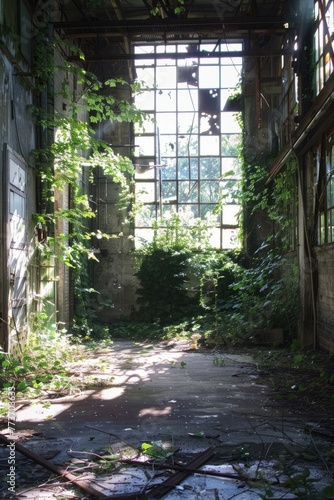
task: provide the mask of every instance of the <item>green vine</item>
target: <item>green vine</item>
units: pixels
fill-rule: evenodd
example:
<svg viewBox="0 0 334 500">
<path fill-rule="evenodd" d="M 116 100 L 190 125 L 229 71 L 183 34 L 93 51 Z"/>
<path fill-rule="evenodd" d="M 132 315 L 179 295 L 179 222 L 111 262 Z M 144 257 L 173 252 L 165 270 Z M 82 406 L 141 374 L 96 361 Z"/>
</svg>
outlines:
<svg viewBox="0 0 334 500">
<path fill-rule="evenodd" d="M 111 145 L 98 138 L 93 126 L 103 121 L 137 123 L 142 125 L 146 115 L 131 103 L 134 94 L 142 90 L 137 82 L 129 83 L 121 78 L 113 78 L 101 83 L 96 76 L 79 65 L 68 62 L 67 55 L 77 54 L 84 63 L 84 53 L 72 44 L 49 36 L 47 24 L 41 24 L 36 32 L 34 58 L 34 74 L 37 88 L 41 95 L 48 94 L 55 97 L 56 106 L 50 108 L 45 105 L 34 105 L 30 107 L 37 126 L 41 128 L 46 139 L 41 147 L 34 151 L 36 168 L 40 180 L 42 196 L 39 213 L 35 214 L 36 227 L 48 233 L 39 246 L 42 255 L 46 258 L 56 257 L 73 269 L 73 278 L 78 290 L 90 289 L 81 282 L 86 282 L 87 267 L 89 259 L 96 259 L 96 255 L 92 248 L 92 238 L 110 237 L 98 230 L 93 232 L 89 230 L 89 220 L 95 217 L 95 208 L 91 203 L 89 195 L 81 189 L 81 178 L 94 182 L 94 171 L 98 168 L 122 188 L 120 198 L 128 207 L 132 200 L 131 179 L 134 173 L 134 168 L 130 159 L 115 153 Z M 61 192 L 67 193 L 70 200 L 68 206 L 56 206 Z M 121 88 L 126 88 L 129 96 L 129 101 L 115 97 Z M 62 102 L 62 110 L 58 109 L 57 102 Z M 83 296 L 79 290 L 78 297 Z"/>
</svg>

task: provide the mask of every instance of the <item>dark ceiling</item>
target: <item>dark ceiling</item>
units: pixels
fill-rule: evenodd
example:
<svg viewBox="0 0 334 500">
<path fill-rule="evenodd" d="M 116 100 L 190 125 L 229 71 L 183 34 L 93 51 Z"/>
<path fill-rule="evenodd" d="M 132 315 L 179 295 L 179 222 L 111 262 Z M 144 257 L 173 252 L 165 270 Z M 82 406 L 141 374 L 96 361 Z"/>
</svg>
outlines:
<svg viewBox="0 0 334 500">
<path fill-rule="evenodd" d="M 298 0 L 184 0 L 183 6 L 175 0 L 61 0 L 56 8 L 54 18 L 54 28 L 58 36 L 75 42 L 85 53 L 88 61 L 108 61 L 134 58 L 132 47 L 134 43 L 176 43 L 184 40 L 198 42 L 209 40 L 238 40 L 249 41 L 247 49 L 254 51 L 248 55 L 278 55 L 282 47 L 282 40 L 288 30 L 296 29 L 299 17 Z M 40 0 L 35 1 L 35 13 L 40 7 Z M 181 11 L 176 10 L 181 7 Z"/>
</svg>

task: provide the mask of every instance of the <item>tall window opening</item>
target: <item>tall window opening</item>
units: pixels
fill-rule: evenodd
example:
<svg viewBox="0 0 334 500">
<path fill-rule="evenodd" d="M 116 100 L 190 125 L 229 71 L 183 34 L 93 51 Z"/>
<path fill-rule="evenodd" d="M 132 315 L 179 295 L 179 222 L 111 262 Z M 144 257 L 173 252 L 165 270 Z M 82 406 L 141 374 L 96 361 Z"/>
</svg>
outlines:
<svg viewBox="0 0 334 500">
<path fill-rule="evenodd" d="M 316 92 L 318 95 L 331 75 L 333 71 L 334 52 L 334 42 L 333 38 L 334 28 L 334 4 L 333 0 L 320 0 L 315 2 L 315 25 L 316 27 L 314 37 L 314 48 L 316 75 Z"/>
<path fill-rule="evenodd" d="M 241 105 L 239 99 L 230 99 L 241 79 L 242 59 L 233 55 L 234 51 L 241 51 L 241 43 L 218 43 L 159 45 L 138 45 L 133 49 L 140 58 L 135 60 L 137 78 L 149 88 L 136 98 L 136 105 L 148 114 L 150 119 L 146 122 L 144 128 L 136 131 L 135 146 L 136 166 L 136 196 L 145 208 L 137 218 L 135 231 L 137 246 L 143 241 L 151 241 L 153 234 L 152 223 L 160 217 L 164 218 L 174 212 L 189 214 L 188 220 L 208 217 L 222 199 L 222 210 L 216 212 L 212 230 L 212 247 L 225 249 L 237 246 L 238 216 L 240 208 L 235 194 L 240 175 L 238 148 L 241 138 L 241 131 L 236 115 Z"/>
</svg>

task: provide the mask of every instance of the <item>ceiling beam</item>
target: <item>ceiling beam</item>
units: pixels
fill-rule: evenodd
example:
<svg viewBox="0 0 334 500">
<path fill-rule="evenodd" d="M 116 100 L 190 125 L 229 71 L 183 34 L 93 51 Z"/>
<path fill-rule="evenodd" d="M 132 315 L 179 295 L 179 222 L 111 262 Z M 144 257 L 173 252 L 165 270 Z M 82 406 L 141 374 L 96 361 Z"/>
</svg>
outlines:
<svg viewBox="0 0 334 500">
<path fill-rule="evenodd" d="M 90 54 L 85 57 L 85 61 L 102 61 L 125 60 L 142 60 L 169 59 L 178 60 L 182 59 L 201 58 L 234 57 L 279 57 L 283 55 L 292 55 L 293 53 L 292 49 L 269 49 L 253 49 L 237 51 L 220 51 L 214 52 L 198 51 L 182 53 L 167 53 L 135 54 L 115 53 L 103 54 L 99 53 L 94 55 Z M 77 56 L 72 56 L 67 58 L 70 61 L 80 61 L 81 59 Z"/>
<path fill-rule="evenodd" d="M 225 31 L 227 26 L 236 29 L 245 29 L 249 30 L 258 29 L 284 30 L 296 21 L 296 17 L 286 16 L 269 17 L 265 16 L 236 16 L 234 17 L 225 17 L 221 20 L 217 18 L 205 18 L 199 19 L 195 18 L 185 19 L 167 19 L 121 20 L 115 21 L 109 20 L 99 21 L 79 21 L 57 22 L 53 23 L 54 29 L 71 31 L 76 30 L 86 30 L 90 32 L 98 32 L 103 34 L 103 30 L 113 31 L 123 34 L 153 34 L 170 32 L 183 34 L 184 33 L 199 33 L 214 30 Z"/>
</svg>

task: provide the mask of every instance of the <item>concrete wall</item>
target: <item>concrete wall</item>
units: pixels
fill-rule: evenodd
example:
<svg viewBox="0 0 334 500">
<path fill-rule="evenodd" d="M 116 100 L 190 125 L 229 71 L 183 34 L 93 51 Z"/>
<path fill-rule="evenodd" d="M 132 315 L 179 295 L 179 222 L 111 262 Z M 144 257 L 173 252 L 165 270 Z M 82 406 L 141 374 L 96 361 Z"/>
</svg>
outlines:
<svg viewBox="0 0 334 500">
<path fill-rule="evenodd" d="M 94 242 L 98 252 L 96 256 L 99 262 L 92 262 L 93 287 L 100 293 L 92 297 L 93 307 L 98 313 L 98 318 L 102 321 L 109 322 L 123 318 L 128 318 L 134 313 L 136 282 L 133 255 L 134 250 L 133 229 L 132 225 L 127 222 L 128 212 L 119 209 L 118 205 L 121 187 L 113 181 L 112 177 L 103 175 L 99 170 L 94 182 L 93 196 L 96 202 L 97 213 L 96 228 L 107 234 L 109 239 L 104 238 Z M 111 127 L 101 127 L 103 139 L 110 143 L 120 145 L 130 143 L 130 124 L 123 123 L 112 127 L 112 133 L 106 134 Z M 127 156 L 130 148 L 118 148 L 114 150 Z"/>
<path fill-rule="evenodd" d="M 330 244 L 325 246 L 316 248 L 316 253 L 318 272 L 318 287 L 317 310 L 318 344 L 323 348 L 333 353 L 334 353 L 334 244 Z"/>
</svg>

